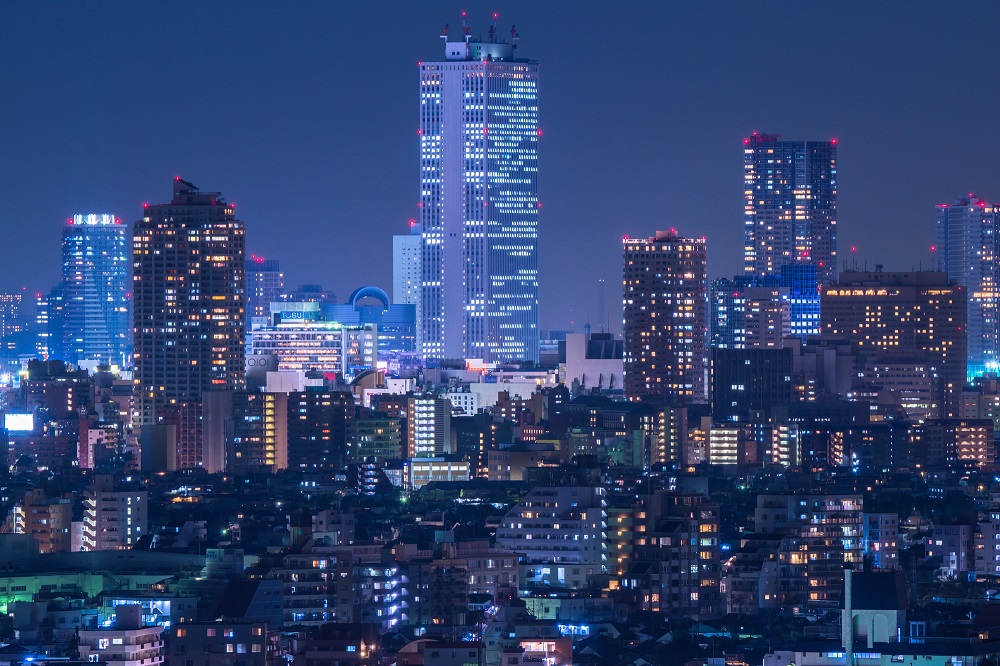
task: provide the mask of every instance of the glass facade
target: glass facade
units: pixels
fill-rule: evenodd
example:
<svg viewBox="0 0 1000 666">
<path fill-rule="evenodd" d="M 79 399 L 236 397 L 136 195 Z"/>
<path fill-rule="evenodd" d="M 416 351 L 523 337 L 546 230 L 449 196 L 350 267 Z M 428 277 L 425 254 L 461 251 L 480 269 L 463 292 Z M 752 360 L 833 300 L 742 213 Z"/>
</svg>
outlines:
<svg viewBox="0 0 1000 666">
<path fill-rule="evenodd" d="M 446 42 L 447 61 L 420 64 L 420 220 L 422 232 L 420 310 L 420 350 L 425 358 L 478 358 L 497 363 L 538 359 L 538 151 L 538 63 L 513 58 L 513 47 L 506 43 Z"/>
<path fill-rule="evenodd" d="M 128 304 L 130 276 L 129 244 L 126 227 L 113 215 L 102 214 L 74 215 L 63 230 L 62 273 L 62 293 L 63 307 L 59 348 L 63 360 L 71 362 L 94 361 L 126 367 L 131 365 L 131 330 Z"/>
</svg>

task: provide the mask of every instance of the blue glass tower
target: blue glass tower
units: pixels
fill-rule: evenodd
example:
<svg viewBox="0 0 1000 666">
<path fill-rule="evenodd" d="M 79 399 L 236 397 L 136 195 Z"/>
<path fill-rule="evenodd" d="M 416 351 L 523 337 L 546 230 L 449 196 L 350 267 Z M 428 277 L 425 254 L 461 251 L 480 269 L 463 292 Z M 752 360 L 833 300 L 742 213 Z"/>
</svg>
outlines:
<svg viewBox="0 0 1000 666">
<path fill-rule="evenodd" d="M 420 353 L 426 358 L 480 358 L 493 363 L 538 359 L 539 344 L 538 275 L 538 63 L 514 57 L 516 45 L 500 41 L 492 28 L 488 42 L 473 41 L 466 24 L 464 41 L 450 42 L 445 29 L 445 60 L 420 64 L 420 221 L 422 230 L 420 314 Z M 512 28 L 512 43 L 518 37 Z"/>
<path fill-rule="evenodd" d="M 130 282 L 130 250 L 126 227 L 113 214 L 74 215 L 63 230 L 62 297 L 61 345 L 54 345 L 68 362 L 93 361 L 131 367 L 132 356 L 128 298 Z"/>
</svg>

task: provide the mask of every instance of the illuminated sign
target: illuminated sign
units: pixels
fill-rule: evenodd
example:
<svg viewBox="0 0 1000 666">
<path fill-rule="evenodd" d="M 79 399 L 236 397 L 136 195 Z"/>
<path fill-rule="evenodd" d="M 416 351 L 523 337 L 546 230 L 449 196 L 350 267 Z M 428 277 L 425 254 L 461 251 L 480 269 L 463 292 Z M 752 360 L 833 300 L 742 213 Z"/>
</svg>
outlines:
<svg viewBox="0 0 1000 666">
<path fill-rule="evenodd" d="M 8 413 L 4 415 L 4 426 L 7 431 L 12 432 L 30 432 L 34 430 L 34 418 L 33 414 L 26 414 Z"/>
</svg>

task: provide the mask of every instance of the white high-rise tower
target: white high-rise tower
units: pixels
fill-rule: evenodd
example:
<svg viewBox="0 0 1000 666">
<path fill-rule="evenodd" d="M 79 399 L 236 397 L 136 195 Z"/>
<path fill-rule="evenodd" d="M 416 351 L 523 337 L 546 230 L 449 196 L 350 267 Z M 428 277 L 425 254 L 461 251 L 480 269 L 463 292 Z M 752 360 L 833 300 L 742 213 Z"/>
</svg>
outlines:
<svg viewBox="0 0 1000 666">
<path fill-rule="evenodd" d="M 538 281 L 538 63 L 515 57 L 517 31 L 511 28 L 511 44 L 499 40 L 495 26 L 490 28 L 488 41 L 472 40 L 467 23 L 463 25 L 464 41 L 450 42 L 445 27 L 445 60 L 420 63 L 420 221 L 422 228 L 420 319 L 420 351 L 425 358 L 477 358 L 496 363 L 538 359 L 539 338 Z"/>
</svg>

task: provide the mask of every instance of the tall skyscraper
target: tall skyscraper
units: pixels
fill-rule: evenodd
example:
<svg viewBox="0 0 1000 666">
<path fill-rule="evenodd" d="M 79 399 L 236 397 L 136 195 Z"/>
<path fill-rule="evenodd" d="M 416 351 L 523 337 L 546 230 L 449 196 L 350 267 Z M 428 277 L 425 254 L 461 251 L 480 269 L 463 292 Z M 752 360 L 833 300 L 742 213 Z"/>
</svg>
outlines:
<svg viewBox="0 0 1000 666">
<path fill-rule="evenodd" d="M 171 203 L 145 206 L 144 217 L 135 224 L 133 235 L 135 416 L 134 425 L 154 425 L 160 412 L 181 412 L 181 420 L 195 421 L 204 390 L 240 390 L 244 389 L 245 307 L 245 240 L 243 223 L 235 218 L 235 205 L 226 202 L 220 193 L 202 192 L 192 183 L 176 178 Z M 188 450 L 180 457 L 186 466 L 197 465 L 198 453 Z M 179 447 L 198 447 L 198 441 L 184 441 L 188 433 L 178 435 Z"/>
<path fill-rule="evenodd" d="M 62 261 L 62 283 L 63 315 L 61 332 L 63 359 L 69 362 L 94 361 L 126 367 L 132 364 L 131 335 L 128 304 L 129 282 L 129 253 L 127 229 L 116 216 L 106 214 L 76 215 L 68 220 L 63 232 Z"/>
<path fill-rule="evenodd" d="M 246 265 L 247 311 L 247 330 L 255 326 L 270 323 L 270 303 L 279 302 L 284 291 L 284 277 L 277 260 L 269 260 L 253 255 Z"/>
<path fill-rule="evenodd" d="M 420 352 L 427 358 L 481 358 L 490 363 L 539 359 L 538 221 L 538 63 L 515 57 L 515 44 L 502 42 L 491 28 L 489 42 L 472 40 L 466 23 L 463 41 L 449 42 L 445 31 L 445 59 L 420 64 L 420 221 L 422 227 Z M 512 43 L 518 34 L 512 29 Z"/>
<path fill-rule="evenodd" d="M 654 237 L 646 239 L 624 239 L 623 303 L 624 311 L 624 386 L 626 397 L 632 400 L 648 397 L 662 397 L 678 402 L 706 402 L 706 339 L 707 307 L 706 294 L 707 272 L 706 243 L 704 239 L 682 238 L 673 230 L 657 232 Z"/>
<path fill-rule="evenodd" d="M 836 280 L 837 172 L 836 141 L 781 141 L 777 135 L 755 134 L 744 140 L 745 254 L 745 273 L 754 276 L 776 274 L 786 265 L 799 263 L 816 265 L 819 284 L 824 285 Z"/>
<path fill-rule="evenodd" d="M 986 371 L 997 372 L 1000 356 L 1000 318 L 997 313 L 1000 295 L 1000 209 L 971 194 L 950 204 L 937 205 L 936 254 L 939 258 L 939 269 L 945 271 L 951 281 L 965 288 L 968 295 L 967 329 L 968 335 L 968 374 L 970 378 L 981 375 Z"/>
</svg>

